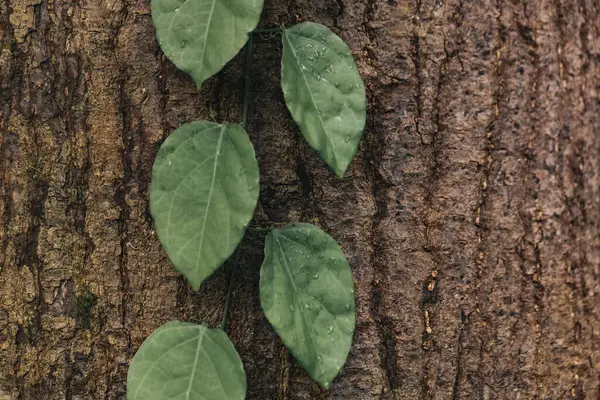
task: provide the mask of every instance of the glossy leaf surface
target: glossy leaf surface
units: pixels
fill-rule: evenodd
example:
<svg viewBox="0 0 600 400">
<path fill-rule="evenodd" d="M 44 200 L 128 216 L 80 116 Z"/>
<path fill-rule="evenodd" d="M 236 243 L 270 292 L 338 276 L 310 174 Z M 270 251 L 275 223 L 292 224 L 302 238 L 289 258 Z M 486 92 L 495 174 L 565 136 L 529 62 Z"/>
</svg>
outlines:
<svg viewBox="0 0 600 400">
<path fill-rule="evenodd" d="M 309 374 L 315 380 L 324 388 L 328 388 L 343 366 L 351 346 L 355 324 L 355 302 L 352 276 L 349 265 L 338 244 L 326 233 L 311 224 L 294 224 L 281 229 L 275 229 L 267 235 L 265 247 L 265 258 L 260 275 L 260 300 L 267 318 L 293 355 Z"/>
<path fill-rule="evenodd" d="M 326 27 L 315 23 L 305 22 L 285 30 L 283 34 L 282 85 L 285 101 L 293 119 L 297 122 L 304 137 L 338 176 L 342 177 L 356 153 L 363 133 L 366 119 L 366 98 L 364 86 L 349 48 L 341 39 Z"/>
<path fill-rule="evenodd" d="M 180 127 L 169 136 L 162 145 L 154 161 L 150 199 L 150 210 L 155 222 L 156 232 L 171 261 L 179 272 L 186 276 L 193 288 L 197 290 L 204 279 L 213 273 L 233 252 L 244 235 L 245 228 L 251 219 L 258 199 L 259 187 L 259 171 L 253 147 L 244 129 L 238 125 L 222 125 L 204 121 L 197 121 Z"/>
<path fill-rule="evenodd" d="M 225 332 L 219 329 L 210 329 L 206 326 L 180 322 L 168 322 L 150 335 L 141 346 L 132 360 L 127 376 L 127 400 L 209 400 L 244 400 L 246 393 L 246 377 L 240 357 Z"/>
<path fill-rule="evenodd" d="M 235 56 L 248 40 L 248 35 L 258 24 L 263 6 L 263 0 L 151 0 L 152 19 L 156 29 L 156 34 L 161 48 L 167 57 L 181 70 L 189 74 L 193 79 L 198 87 L 207 79 L 218 72 Z"/>
</svg>

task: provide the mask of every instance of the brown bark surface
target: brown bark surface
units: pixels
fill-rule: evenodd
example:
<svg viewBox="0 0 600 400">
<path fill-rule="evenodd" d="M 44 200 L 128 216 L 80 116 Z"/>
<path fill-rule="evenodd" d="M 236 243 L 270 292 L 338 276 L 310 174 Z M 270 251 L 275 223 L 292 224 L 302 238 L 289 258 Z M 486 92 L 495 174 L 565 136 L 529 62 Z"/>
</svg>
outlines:
<svg viewBox="0 0 600 400">
<path fill-rule="evenodd" d="M 281 48 L 278 38 L 255 37 L 249 131 L 261 169 L 261 197 L 253 225 L 313 222 L 329 232 L 343 247 L 354 272 L 357 298 L 356 340 L 343 372 L 328 392 L 320 390 L 290 357 L 261 312 L 257 289 L 263 242 L 262 234 L 250 234 L 244 242 L 241 271 L 236 281 L 228 331 L 243 360 L 248 376 L 248 399 L 600 399 L 600 2 L 587 0 L 267 0 L 261 26 L 292 25 L 297 19 L 317 21 L 331 27 L 351 46 L 368 90 L 369 118 L 361 148 L 344 180 L 338 180 L 303 140 L 285 108 L 279 82 Z M 239 56 L 197 93 L 192 80 L 166 61 L 156 44 L 148 0 L 0 0 L 0 400 L 33 399 L 125 399 L 127 365 L 141 342 L 157 327 L 169 320 L 204 321 L 214 326 L 221 320 L 230 267 L 223 267 L 196 294 L 170 265 L 154 233 L 147 204 L 151 167 L 160 142 L 179 125 L 197 119 L 239 123 L 244 93 L 243 56 Z"/>
</svg>

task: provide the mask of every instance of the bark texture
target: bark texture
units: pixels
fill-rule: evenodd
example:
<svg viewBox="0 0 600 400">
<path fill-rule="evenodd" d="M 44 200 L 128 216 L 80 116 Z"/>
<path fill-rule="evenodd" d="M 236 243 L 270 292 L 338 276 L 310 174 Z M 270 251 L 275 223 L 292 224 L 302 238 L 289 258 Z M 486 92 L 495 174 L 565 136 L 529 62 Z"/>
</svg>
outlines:
<svg viewBox="0 0 600 400">
<path fill-rule="evenodd" d="M 263 235 L 250 233 L 244 242 L 243 261 L 235 283 L 229 332 L 248 373 L 248 399 L 600 399 L 600 4 L 597 0 L 267 0 L 261 26 L 272 27 L 307 19 L 328 25 L 350 44 L 369 92 L 369 119 L 361 149 L 344 180 L 338 180 L 303 140 L 286 110 L 279 84 L 280 46 L 278 38 L 255 37 L 249 131 L 261 168 L 261 197 L 253 225 L 314 222 L 326 230 L 343 246 L 353 269 L 357 298 L 357 327 L 354 346 L 341 376 L 329 392 L 320 390 L 292 360 L 261 312 L 257 293 Z M 0 0 L 0 399 L 125 399 L 128 362 L 144 339 L 166 320 L 220 322 L 227 289 L 230 266 L 223 267 L 195 293 L 169 264 L 154 233 L 148 209 L 148 191 L 152 162 L 162 140 L 179 125 L 197 119 L 240 122 L 243 98 L 243 56 L 239 56 L 198 93 L 191 80 L 162 57 L 154 37 L 149 0 Z"/>
</svg>

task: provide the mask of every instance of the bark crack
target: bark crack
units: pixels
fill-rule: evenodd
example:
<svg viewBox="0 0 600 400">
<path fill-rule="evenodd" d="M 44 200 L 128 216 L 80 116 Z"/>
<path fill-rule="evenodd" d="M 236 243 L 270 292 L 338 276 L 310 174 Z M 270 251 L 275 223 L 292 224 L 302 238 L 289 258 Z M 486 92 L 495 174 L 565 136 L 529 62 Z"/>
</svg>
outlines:
<svg viewBox="0 0 600 400">
<path fill-rule="evenodd" d="M 344 13 L 345 7 L 344 0 L 335 0 L 338 6 L 338 10 L 336 15 L 333 20 L 333 26 L 337 28 L 339 27 L 339 20 L 342 16 Z"/>
<path fill-rule="evenodd" d="M 129 293 L 128 254 L 128 223 L 130 216 L 130 208 L 127 203 L 127 195 L 129 191 L 132 179 L 132 155 L 135 144 L 131 130 L 130 122 L 132 117 L 131 112 L 131 107 L 127 98 L 125 86 L 126 77 L 120 82 L 119 99 L 119 111 L 122 121 L 122 137 L 124 148 L 122 151 L 122 163 L 124 171 L 123 179 L 115 194 L 115 201 L 120 209 L 119 225 L 120 245 L 120 253 L 118 260 L 121 290 L 121 321 L 123 329 L 126 329 L 127 311 Z M 126 70 L 120 72 L 126 76 Z"/>
</svg>

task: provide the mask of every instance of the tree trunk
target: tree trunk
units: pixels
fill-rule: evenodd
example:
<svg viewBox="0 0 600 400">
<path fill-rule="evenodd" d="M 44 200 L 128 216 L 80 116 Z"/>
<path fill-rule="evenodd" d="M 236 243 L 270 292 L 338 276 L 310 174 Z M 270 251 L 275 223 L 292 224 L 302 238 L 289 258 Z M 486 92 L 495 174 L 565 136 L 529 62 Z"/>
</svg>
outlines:
<svg viewBox="0 0 600 400">
<path fill-rule="evenodd" d="M 368 123 L 360 151 L 343 181 L 336 178 L 303 140 L 285 108 L 279 82 L 281 48 L 278 37 L 255 36 L 249 128 L 261 171 L 261 196 L 253 225 L 263 226 L 301 221 L 318 224 L 340 242 L 352 266 L 357 294 L 357 324 L 354 344 L 345 367 L 330 391 L 320 390 L 288 354 L 260 310 L 258 284 L 264 234 L 249 233 L 243 244 L 242 263 L 235 281 L 228 332 L 244 363 L 248 378 L 248 399 L 600 399 L 600 3 L 588 0 L 266 0 L 261 26 L 272 27 L 309 19 L 329 26 L 351 45 L 369 94 Z M 0 400 L 125 399 L 127 366 L 139 345 L 156 328 L 168 320 L 203 321 L 214 327 L 222 317 L 231 266 L 224 266 L 195 293 L 169 263 L 154 232 L 147 204 L 153 159 L 162 140 L 179 125 L 198 119 L 239 123 L 244 95 L 243 56 L 239 56 L 197 93 L 192 81 L 161 56 L 151 21 L 149 0 L 0 0 L 0 177 Z"/>
</svg>

